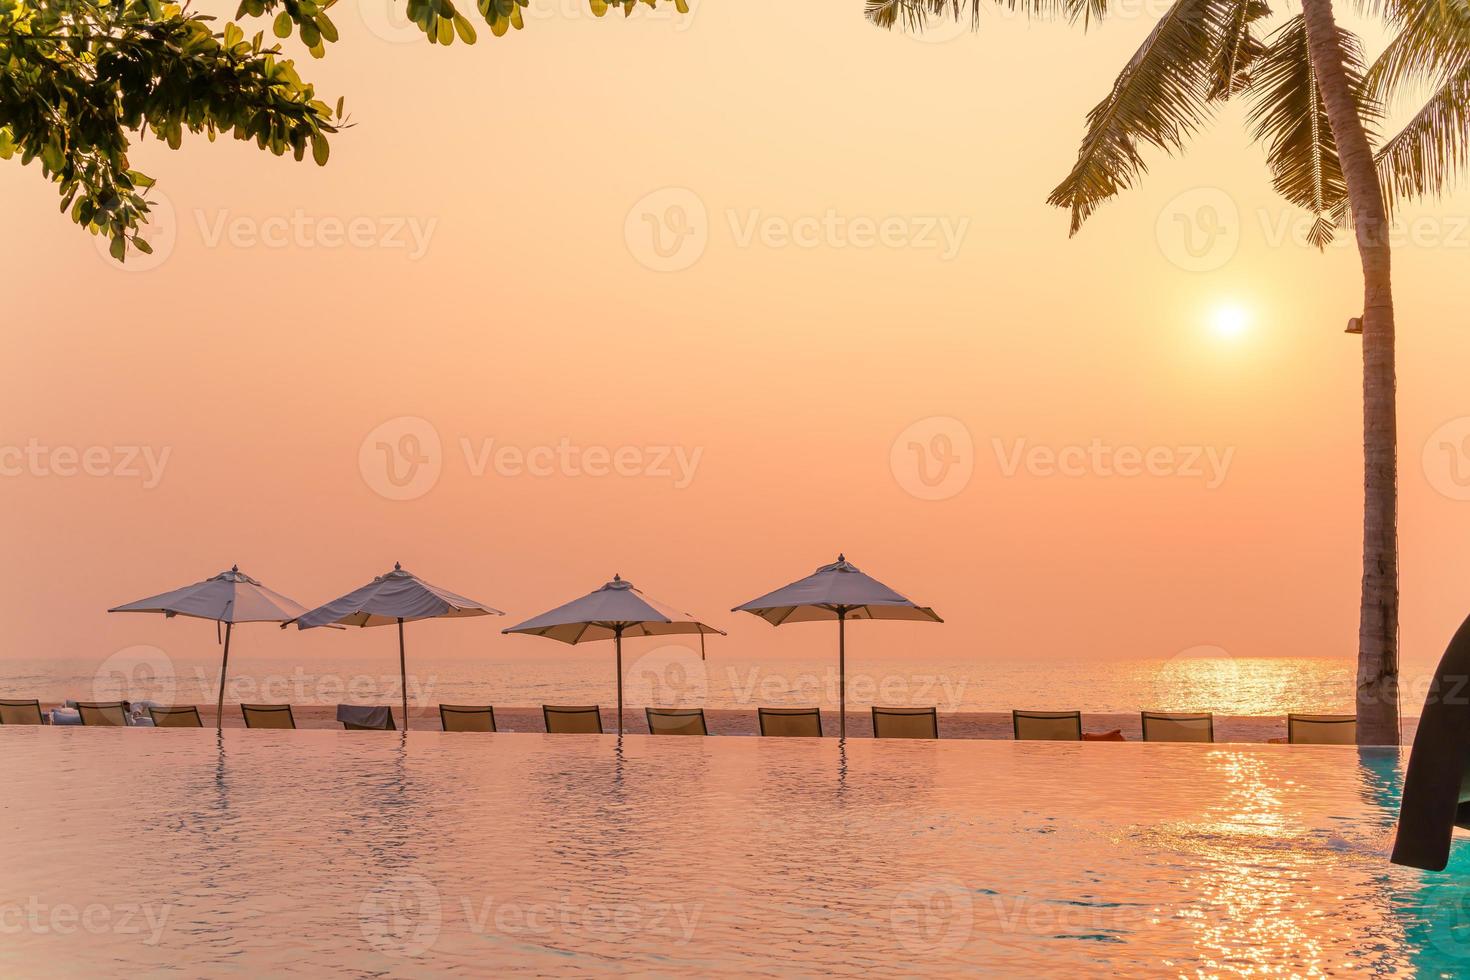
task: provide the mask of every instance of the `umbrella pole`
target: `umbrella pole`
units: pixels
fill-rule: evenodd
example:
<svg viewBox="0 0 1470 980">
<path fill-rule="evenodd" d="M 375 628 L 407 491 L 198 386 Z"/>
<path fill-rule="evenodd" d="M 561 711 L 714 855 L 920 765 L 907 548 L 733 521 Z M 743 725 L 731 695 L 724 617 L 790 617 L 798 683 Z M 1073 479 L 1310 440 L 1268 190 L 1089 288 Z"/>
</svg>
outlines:
<svg viewBox="0 0 1470 980">
<path fill-rule="evenodd" d="M 845 723 L 846 719 L 845 702 L 845 621 L 846 609 L 838 608 L 839 632 L 839 737 L 845 740 Z"/>
<path fill-rule="evenodd" d="M 398 626 L 400 661 L 400 668 L 403 720 L 403 728 L 406 733 L 409 727 L 408 705 L 406 681 L 406 663 L 404 639 L 404 620 L 400 616 L 397 621 Z"/>
<path fill-rule="evenodd" d="M 618 625 L 615 629 L 615 640 L 617 683 L 617 720 L 619 737 L 623 734 L 623 677 L 621 651 L 622 627 Z"/>
<path fill-rule="evenodd" d="M 223 700 L 226 681 L 228 657 L 233 623 L 227 623 L 225 634 L 219 688 L 217 702 L 217 729 L 222 729 L 223 709 Z"/>
</svg>

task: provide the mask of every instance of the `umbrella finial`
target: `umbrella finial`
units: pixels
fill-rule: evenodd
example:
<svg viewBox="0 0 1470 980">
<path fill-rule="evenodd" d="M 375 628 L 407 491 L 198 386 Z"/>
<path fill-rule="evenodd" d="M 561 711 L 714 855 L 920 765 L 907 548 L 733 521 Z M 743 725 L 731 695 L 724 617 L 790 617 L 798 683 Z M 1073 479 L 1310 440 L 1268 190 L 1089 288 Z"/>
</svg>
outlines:
<svg viewBox="0 0 1470 980">
<path fill-rule="evenodd" d="M 231 571 L 235 573 L 239 572 L 238 564 L 233 564 Z"/>
<path fill-rule="evenodd" d="M 846 561 L 844 553 L 840 552 L 837 560 L 839 564 Z"/>
<path fill-rule="evenodd" d="M 395 561 L 395 566 L 394 571 L 401 571 L 401 563 Z"/>
</svg>

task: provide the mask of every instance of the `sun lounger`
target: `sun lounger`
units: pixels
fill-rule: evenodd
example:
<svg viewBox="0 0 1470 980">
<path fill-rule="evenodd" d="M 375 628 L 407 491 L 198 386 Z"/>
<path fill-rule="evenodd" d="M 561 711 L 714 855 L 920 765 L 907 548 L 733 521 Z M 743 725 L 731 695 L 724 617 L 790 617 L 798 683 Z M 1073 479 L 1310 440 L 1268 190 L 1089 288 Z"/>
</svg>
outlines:
<svg viewBox="0 0 1470 980">
<path fill-rule="evenodd" d="M 1013 731 L 1015 740 L 1082 741 L 1081 711 L 1064 712 L 1013 710 Z"/>
<path fill-rule="evenodd" d="M 874 738 L 938 739 L 937 708 L 877 707 L 871 708 Z"/>
<path fill-rule="evenodd" d="M 115 727 L 127 727 L 127 716 L 125 703 L 121 701 L 109 702 L 77 702 L 81 725 L 90 726 Z"/>
<path fill-rule="evenodd" d="M 0 699 L 0 725 L 39 725 L 45 723 L 38 700 Z"/>
<path fill-rule="evenodd" d="M 1144 742 L 1175 742 L 1210 743 L 1214 741 L 1212 712 L 1153 712 L 1145 711 L 1140 713 Z"/>
<path fill-rule="evenodd" d="M 202 723 L 197 707 L 192 706 L 168 707 L 149 706 L 148 713 L 155 727 L 202 728 Z"/>
<path fill-rule="evenodd" d="M 820 709 L 816 708 L 769 708 L 759 707 L 758 712 L 758 722 L 761 736 L 788 737 L 822 737 Z"/>
<path fill-rule="evenodd" d="M 1356 744 L 1356 715 L 1288 714 L 1288 740 L 1289 744 L 1350 745 Z"/>
<path fill-rule="evenodd" d="M 650 733 L 654 735 L 691 735 L 700 736 L 709 735 L 702 708 L 680 709 L 647 707 L 645 710 Z"/>
<path fill-rule="evenodd" d="M 546 731 L 553 734 L 601 734 L 602 730 L 599 706 L 565 706 L 543 705 L 543 713 Z"/>
<path fill-rule="evenodd" d="M 337 706 L 336 719 L 342 723 L 344 730 L 396 730 L 391 708 L 384 706 L 368 706 L 341 704 Z"/>
<path fill-rule="evenodd" d="M 496 732 L 496 727 L 493 706 L 468 706 L 440 704 L 441 725 L 444 732 Z"/>
<path fill-rule="evenodd" d="M 296 729 L 290 704 L 240 704 L 247 729 Z"/>
</svg>

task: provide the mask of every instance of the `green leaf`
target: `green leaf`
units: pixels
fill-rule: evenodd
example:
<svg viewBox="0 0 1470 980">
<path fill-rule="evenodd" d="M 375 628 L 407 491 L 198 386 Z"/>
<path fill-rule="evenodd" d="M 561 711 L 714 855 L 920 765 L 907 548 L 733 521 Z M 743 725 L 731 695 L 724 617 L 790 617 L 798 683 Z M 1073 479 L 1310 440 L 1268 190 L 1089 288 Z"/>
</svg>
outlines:
<svg viewBox="0 0 1470 980">
<path fill-rule="evenodd" d="M 471 23 L 461 14 L 456 14 L 453 20 L 454 27 L 462 41 L 467 44 L 474 44 L 476 40 L 476 33 Z"/>
<path fill-rule="evenodd" d="M 140 237 L 133 237 L 133 245 L 141 252 L 145 254 L 153 254 L 153 248 L 147 241 Z"/>
<path fill-rule="evenodd" d="M 126 239 L 119 235 L 114 235 L 109 246 L 109 253 L 115 259 L 121 262 L 125 260 L 126 244 Z"/>
<path fill-rule="evenodd" d="M 329 142 L 323 137 L 314 134 L 310 139 L 312 154 L 313 158 L 317 165 L 321 166 L 325 166 L 328 161 L 330 150 Z"/>
<path fill-rule="evenodd" d="M 276 37 L 283 39 L 290 37 L 294 26 L 290 14 L 283 10 L 274 20 L 273 28 L 273 32 Z"/>
</svg>

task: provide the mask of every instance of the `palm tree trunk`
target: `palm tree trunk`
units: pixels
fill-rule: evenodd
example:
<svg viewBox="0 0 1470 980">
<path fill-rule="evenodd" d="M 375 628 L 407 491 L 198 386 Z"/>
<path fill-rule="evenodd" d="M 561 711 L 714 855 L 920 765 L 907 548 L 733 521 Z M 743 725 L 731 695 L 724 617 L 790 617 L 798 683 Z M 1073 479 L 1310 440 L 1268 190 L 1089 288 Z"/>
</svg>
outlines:
<svg viewBox="0 0 1470 980">
<path fill-rule="evenodd" d="M 1343 65 L 1343 49 L 1330 0 L 1302 0 L 1310 58 L 1338 151 L 1347 185 L 1364 279 L 1365 296 L 1362 321 L 1364 417 L 1364 534 L 1357 687 L 1358 740 L 1360 744 L 1398 744 L 1398 591 L 1394 326 L 1391 286 L 1389 224 L 1372 152 Z"/>
</svg>

